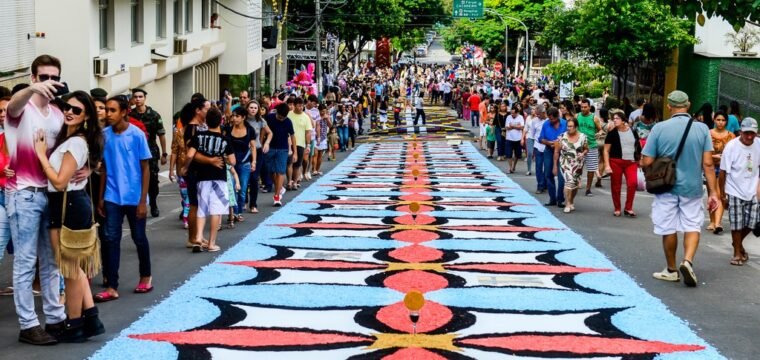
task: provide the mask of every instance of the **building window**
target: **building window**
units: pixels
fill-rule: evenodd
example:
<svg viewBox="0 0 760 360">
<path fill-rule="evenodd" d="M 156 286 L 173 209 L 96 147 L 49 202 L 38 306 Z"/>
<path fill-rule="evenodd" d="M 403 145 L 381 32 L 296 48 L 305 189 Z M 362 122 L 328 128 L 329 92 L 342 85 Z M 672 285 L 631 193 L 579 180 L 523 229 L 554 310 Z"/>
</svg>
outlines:
<svg viewBox="0 0 760 360">
<path fill-rule="evenodd" d="M 182 20 L 181 11 L 181 4 L 179 0 L 174 0 L 173 3 L 173 18 L 174 34 L 177 35 L 181 35 L 181 18 Z"/>
<path fill-rule="evenodd" d="M 184 18 L 185 22 L 184 26 L 185 30 L 185 33 L 192 33 L 193 27 L 193 0 L 185 0 L 185 14 Z"/>
<path fill-rule="evenodd" d="M 111 0 L 98 0 L 99 18 L 99 34 L 100 32 L 99 44 L 101 50 L 108 50 L 112 48 L 113 26 L 113 8 Z"/>
<path fill-rule="evenodd" d="M 166 13 L 165 0 L 156 0 L 156 37 L 159 39 L 164 39 L 166 36 L 166 32 L 165 28 L 166 26 L 165 21 Z"/>
<path fill-rule="evenodd" d="M 143 42 L 143 9 L 141 0 L 130 0 L 130 7 L 131 29 L 131 40 L 133 44 L 138 44 Z"/>
<path fill-rule="evenodd" d="M 201 4 L 202 8 L 202 28 L 207 30 L 210 26 L 210 1 L 208 0 L 202 0 Z"/>
</svg>

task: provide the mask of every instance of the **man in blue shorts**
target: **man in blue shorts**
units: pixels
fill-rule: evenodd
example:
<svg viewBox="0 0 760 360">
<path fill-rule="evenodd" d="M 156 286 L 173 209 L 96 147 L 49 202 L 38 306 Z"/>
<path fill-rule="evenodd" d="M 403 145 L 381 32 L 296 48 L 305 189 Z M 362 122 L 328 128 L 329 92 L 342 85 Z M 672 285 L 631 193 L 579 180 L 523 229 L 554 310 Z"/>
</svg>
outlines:
<svg viewBox="0 0 760 360">
<path fill-rule="evenodd" d="M 281 103 L 276 106 L 276 111 L 266 115 L 266 121 L 270 129 L 272 134 L 262 146 L 262 151 L 265 155 L 268 168 L 274 183 L 274 187 L 273 206 L 282 206 L 282 197 L 285 192 L 283 185 L 287 168 L 288 157 L 296 152 L 296 141 L 295 134 L 292 122 L 288 117 L 289 107 L 287 103 Z"/>
</svg>

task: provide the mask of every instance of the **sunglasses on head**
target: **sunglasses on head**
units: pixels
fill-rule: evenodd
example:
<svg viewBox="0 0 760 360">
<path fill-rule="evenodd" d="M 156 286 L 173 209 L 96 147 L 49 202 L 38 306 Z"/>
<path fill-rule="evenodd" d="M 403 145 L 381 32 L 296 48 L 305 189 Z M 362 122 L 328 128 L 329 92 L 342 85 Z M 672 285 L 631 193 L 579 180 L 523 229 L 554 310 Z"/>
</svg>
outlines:
<svg viewBox="0 0 760 360">
<path fill-rule="evenodd" d="M 78 116 L 82 114 L 84 110 L 83 108 L 71 105 L 67 103 L 64 103 L 63 106 L 63 110 L 64 112 L 71 111 L 73 114 Z"/>
<path fill-rule="evenodd" d="M 38 80 L 41 81 L 53 80 L 57 82 L 61 80 L 61 78 L 60 76 L 44 74 L 41 74 L 37 76 Z"/>
</svg>

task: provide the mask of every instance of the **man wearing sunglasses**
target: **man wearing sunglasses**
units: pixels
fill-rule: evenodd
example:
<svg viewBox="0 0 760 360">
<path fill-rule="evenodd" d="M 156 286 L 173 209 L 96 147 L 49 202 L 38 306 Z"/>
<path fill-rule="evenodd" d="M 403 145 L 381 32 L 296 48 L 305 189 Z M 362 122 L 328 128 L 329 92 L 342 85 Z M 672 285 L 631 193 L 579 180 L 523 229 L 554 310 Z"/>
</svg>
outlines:
<svg viewBox="0 0 760 360">
<path fill-rule="evenodd" d="M 31 66 L 31 85 L 12 96 L 7 108 L 8 114 L 5 126 L 5 133 L 10 160 L 10 168 L 15 170 L 15 177 L 8 178 L 6 186 L 9 193 L 7 208 L 15 250 L 13 274 L 14 300 L 20 326 L 19 341 L 35 345 L 49 345 L 58 342 L 51 334 L 58 334 L 63 328 L 63 322 L 66 318 L 64 307 L 60 302 L 60 284 L 59 273 L 46 227 L 48 219 L 46 190 L 48 181 L 34 152 L 34 133 L 41 129 L 45 131 L 49 149 L 53 148 L 55 141 L 64 121 L 62 110 L 49 104 L 64 86 L 60 81 L 61 64 L 57 58 L 47 55 L 41 55 L 34 60 Z M 46 323 L 45 330 L 41 327 L 35 309 L 32 287 L 38 259 L 43 306 Z"/>
<path fill-rule="evenodd" d="M 142 122 L 146 129 L 148 134 L 147 138 L 150 151 L 153 157 L 149 162 L 150 168 L 149 193 L 149 202 L 151 209 L 151 217 L 159 217 L 159 210 L 157 204 L 157 198 L 159 191 L 159 182 L 158 178 L 159 168 L 159 160 L 161 165 L 165 165 L 167 161 L 165 131 L 160 114 L 146 104 L 147 91 L 139 88 L 132 89 L 132 98 L 135 104 L 135 108 L 128 114 L 133 118 Z M 160 145 L 160 153 L 156 138 L 158 138 Z"/>
</svg>

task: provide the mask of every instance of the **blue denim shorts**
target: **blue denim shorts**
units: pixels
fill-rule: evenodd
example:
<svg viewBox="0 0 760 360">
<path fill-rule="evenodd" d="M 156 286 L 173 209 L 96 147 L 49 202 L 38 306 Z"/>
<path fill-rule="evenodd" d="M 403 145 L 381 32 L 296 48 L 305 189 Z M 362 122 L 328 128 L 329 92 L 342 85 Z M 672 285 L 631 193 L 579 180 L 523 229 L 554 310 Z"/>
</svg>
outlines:
<svg viewBox="0 0 760 360">
<path fill-rule="evenodd" d="M 266 153 L 266 158 L 268 169 L 271 173 L 280 174 L 285 174 L 287 170 L 288 156 L 288 149 L 270 149 L 268 153 Z"/>
</svg>

